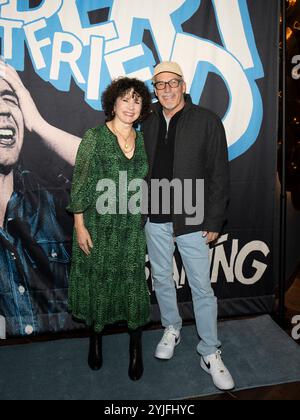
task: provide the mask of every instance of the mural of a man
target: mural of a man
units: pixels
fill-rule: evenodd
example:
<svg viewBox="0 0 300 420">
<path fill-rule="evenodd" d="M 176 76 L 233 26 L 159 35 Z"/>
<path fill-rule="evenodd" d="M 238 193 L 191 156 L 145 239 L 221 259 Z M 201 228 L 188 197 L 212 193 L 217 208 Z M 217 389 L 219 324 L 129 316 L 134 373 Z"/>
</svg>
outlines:
<svg viewBox="0 0 300 420">
<path fill-rule="evenodd" d="M 16 71 L 10 66 L 1 61 L 0 70 L 0 237 L 0 315 L 6 319 L 7 334 L 22 336 L 37 334 L 46 331 L 55 331 L 63 328 L 66 319 L 68 267 L 70 257 L 66 245 L 66 236 L 58 219 L 57 203 L 54 195 L 44 187 L 32 172 L 20 167 L 19 161 L 21 150 L 26 139 L 24 138 L 25 128 L 38 135 L 45 145 L 68 163 L 74 165 L 80 139 L 49 124 L 40 115 L 30 94 L 23 84 Z"/>
</svg>

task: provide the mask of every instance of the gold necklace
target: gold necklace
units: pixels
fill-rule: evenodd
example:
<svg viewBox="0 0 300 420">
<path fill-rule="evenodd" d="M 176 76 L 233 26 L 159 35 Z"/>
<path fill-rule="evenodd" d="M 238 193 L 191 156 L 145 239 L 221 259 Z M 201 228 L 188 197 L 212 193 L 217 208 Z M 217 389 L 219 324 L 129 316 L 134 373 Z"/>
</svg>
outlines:
<svg viewBox="0 0 300 420">
<path fill-rule="evenodd" d="M 117 135 L 118 133 L 120 137 L 124 140 L 125 144 L 125 151 L 122 146 L 122 149 L 126 155 L 127 154 L 131 153 L 134 149 L 135 145 L 134 143 L 133 146 L 130 150 L 129 147 L 128 141 L 132 133 L 132 129 L 131 129 L 129 134 L 127 138 L 125 138 L 115 126 L 116 125 L 112 124 L 114 130 Z"/>
</svg>

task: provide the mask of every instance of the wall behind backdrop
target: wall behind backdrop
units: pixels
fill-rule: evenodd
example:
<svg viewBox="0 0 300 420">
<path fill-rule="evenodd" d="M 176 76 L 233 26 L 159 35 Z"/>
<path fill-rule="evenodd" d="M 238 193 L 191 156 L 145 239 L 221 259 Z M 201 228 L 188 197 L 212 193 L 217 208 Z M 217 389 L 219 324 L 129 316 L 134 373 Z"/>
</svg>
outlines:
<svg viewBox="0 0 300 420">
<path fill-rule="evenodd" d="M 67 292 L 73 219 L 66 212 L 75 157 L 83 132 L 105 121 L 100 102 L 102 92 L 112 79 L 121 76 L 138 77 L 151 85 L 153 67 L 161 60 L 175 60 L 182 66 L 193 101 L 216 112 L 222 118 L 226 130 L 231 168 L 231 199 L 228 222 L 221 238 L 211 250 L 212 283 L 220 300 L 220 315 L 225 316 L 270 312 L 274 303 L 274 242 L 273 237 L 276 163 L 279 26 L 279 0 L 146 0 L 46 0 L 25 1 L 12 0 L 0 3 L 0 32 L 2 57 L 11 67 L 0 64 L 0 211 L 0 315 L 4 318 L 8 335 L 24 336 L 78 328 L 83 324 L 75 323 L 67 312 Z M 187 319 L 192 316 L 191 296 L 179 254 L 174 257 L 174 276 L 183 317 Z M 153 321 L 160 318 L 153 293 Z M 146 270 L 151 291 L 150 263 L 146 260 Z"/>
</svg>

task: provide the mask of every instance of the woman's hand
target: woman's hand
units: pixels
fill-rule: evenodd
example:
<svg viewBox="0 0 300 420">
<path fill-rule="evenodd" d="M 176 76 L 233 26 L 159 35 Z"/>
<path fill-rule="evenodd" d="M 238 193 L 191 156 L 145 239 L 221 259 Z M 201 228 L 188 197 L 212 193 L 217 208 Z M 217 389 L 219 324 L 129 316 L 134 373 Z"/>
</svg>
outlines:
<svg viewBox="0 0 300 420">
<path fill-rule="evenodd" d="M 93 243 L 90 235 L 87 229 L 83 226 L 79 227 L 77 227 L 76 230 L 77 239 L 79 246 L 84 253 L 88 256 L 90 255 L 91 250 L 93 247 Z"/>
</svg>

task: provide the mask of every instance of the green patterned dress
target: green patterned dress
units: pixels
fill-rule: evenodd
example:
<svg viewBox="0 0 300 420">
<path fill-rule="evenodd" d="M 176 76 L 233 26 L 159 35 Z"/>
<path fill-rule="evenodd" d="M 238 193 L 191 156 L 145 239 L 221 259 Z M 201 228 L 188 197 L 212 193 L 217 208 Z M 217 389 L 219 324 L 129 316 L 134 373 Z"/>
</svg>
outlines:
<svg viewBox="0 0 300 420">
<path fill-rule="evenodd" d="M 142 134 L 137 132 L 135 153 L 132 159 L 127 159 L 120 147 L 116 136 L 104 125 L 88 130 L 84 136 L 79 148 L 74 171 L 70 204 L 67 209 L 73 213 L 83 213 L 85 225 L 91 236 L 94 247 L 87 257 L 79 247 L 74 230 L 72 260 L 70 276 L 69 295 L 69 309 L 76 318 L 84 321 L 89 326 L 93 326 L 96 332 L 101 332 L 105 325 L 111 324 L 119 321 L 126 321 L 130 329 L 135 329 L 144 325 L 149 321 L 150 307 L 150 299 L 145 274 L 145 264 L 146 246 L 145 235 L 141 225 L 141 216 L 140 211 L 136 214 L 119 211 L 137 193 L 137 189 L 133 192 L 128 192 L 121 186 L 119 196 L 119 173 L 126 174 L 128 184 L 134 179 L 144 179 L 148 171 L 148 166 Z M 109 199 L 110 206 L 118 208 L 116 214 L 99 214 L 99 199 L 103 201 L 104 205 L 108 204 L 99 190 L 98 182 L 105 179 L 113 180 L 116 187 L 115 200 Z"/>
</svg>

